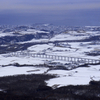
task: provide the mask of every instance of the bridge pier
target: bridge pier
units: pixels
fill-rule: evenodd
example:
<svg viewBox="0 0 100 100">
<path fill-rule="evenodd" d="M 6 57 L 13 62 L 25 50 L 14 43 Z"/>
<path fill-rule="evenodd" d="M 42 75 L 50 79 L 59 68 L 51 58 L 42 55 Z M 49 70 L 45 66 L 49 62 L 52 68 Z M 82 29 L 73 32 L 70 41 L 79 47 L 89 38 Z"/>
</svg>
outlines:
<svg viewBox="0 0 100 100">
<path fill-rule="evenodd" d="M 66 57 L 64 57 L 65 62 L 66 61 Z"/>
<path fill-rule="evenodd" d="M 68 62 L 69 61 L 69 57 L 67 57 Z"/>
</svg>

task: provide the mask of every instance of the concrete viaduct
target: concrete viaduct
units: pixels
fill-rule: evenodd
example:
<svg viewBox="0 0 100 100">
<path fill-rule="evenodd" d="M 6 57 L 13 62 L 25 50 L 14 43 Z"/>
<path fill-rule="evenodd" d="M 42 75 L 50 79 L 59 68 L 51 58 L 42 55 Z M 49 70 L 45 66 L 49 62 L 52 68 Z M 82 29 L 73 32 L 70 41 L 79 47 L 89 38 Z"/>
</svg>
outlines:
<svg viewBox="0 0 100 100">
<path fill-rule="evenodd" d="M 40 54 L 34 53 L 30 53 L 18 52 L 14 52 L 9 54 L 12 56 L 27 56 L 41 58 L 49 59 L 58 60 L 70 62 L 82 62 L 86 64 L 99 64 L 100 62 L 100 60 L 92 59 L 85 58 L 73 57 L 64 56 L 52 55 Z"/>
</svg>

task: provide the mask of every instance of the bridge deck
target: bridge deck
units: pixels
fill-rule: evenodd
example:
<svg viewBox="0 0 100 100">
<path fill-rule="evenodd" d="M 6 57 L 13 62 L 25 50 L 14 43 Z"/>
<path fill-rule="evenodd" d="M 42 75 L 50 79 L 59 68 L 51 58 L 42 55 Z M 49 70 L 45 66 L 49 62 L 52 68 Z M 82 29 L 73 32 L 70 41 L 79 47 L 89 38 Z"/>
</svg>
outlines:
<svg viewBox="0 0 100 100">
<path fill-rule="evenodd" d="M 82 62 L 88 64 L 95 64 L 100 63 L 100 60 L 92 59 L 85 58 L 73 57 L 64 56 L 52 55 L 41 54 L 31 53 L 17 52 L 12 52 L 14 53 L 10 53 L 10 55 L 15 56 L 23 55 L 24 56 L 28 56 L 42 58 L 51 59 L 55 60 L 59 60 L 71 62 Z"/>
</svg>

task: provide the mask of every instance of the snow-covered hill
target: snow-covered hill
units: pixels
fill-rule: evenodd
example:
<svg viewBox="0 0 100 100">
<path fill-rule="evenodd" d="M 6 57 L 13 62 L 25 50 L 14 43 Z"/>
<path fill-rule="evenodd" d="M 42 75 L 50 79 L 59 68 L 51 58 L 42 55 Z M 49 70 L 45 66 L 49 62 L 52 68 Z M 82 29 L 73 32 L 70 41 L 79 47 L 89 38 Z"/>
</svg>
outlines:
<svg viewBox="0 0 100 100">
<path fill-rule="evenodd" d="M 5 27 L 1 27 L 0 32 L 0 77 L 8 75 L 28 74 L 34 73 L 36 74 L 40 73 L 41 74 L 55 74 L 59 77 L 46 81 L 48 86 L 52 86 L 56 84 L 59 88 L 59 86 L 72 85 L 80 85 L 89 84 L 90 79 L 91 80 L 100 80 L 99 73 L 100 69 L 100 65 L 84 65 L 83 67 L 79 67 L 77 65 L 80 62 L 68 62 L 60 60 L 53 60 L 45 58 L 42 58 L 32 57 L 29 55 L 24 55 L 12 56 L 11 54 L 12 52 L 16 52 L 33 53 L 51 55 L 65 56 L 72 57 L 76 57 L 100 60 L 100 33 L 99 26 L 97 27 L 77 27 L 55 26 L 51 25 L 47 25 L 42 25 L 22 26 Z M 69 67 L 69 65 L 72 66 L 77 66 L 76 68 L 72 68 L 69 70 L 64 70 L 63 67 Z M 56 69 L 58 65 L 59 63 L 60 68 Z M 77 63 L 76 65 L 74 63 Z"/>
</svg>

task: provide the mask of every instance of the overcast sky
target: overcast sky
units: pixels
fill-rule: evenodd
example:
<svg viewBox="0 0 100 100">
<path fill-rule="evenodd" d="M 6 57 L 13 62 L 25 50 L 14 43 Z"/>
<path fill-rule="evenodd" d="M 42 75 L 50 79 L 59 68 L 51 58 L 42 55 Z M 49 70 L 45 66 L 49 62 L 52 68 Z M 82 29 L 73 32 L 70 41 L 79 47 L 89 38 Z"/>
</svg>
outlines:
<svg viewBox="0 0 100 100">
<path fill-rule="evenodd" d="M 94 25 L 99 25 L 100 27 L 100 0 L 0 0 L 0 24 L 26 24 L 43 23 L 49 23 L 61 25 L 77 26 Z"/>
</svg>

